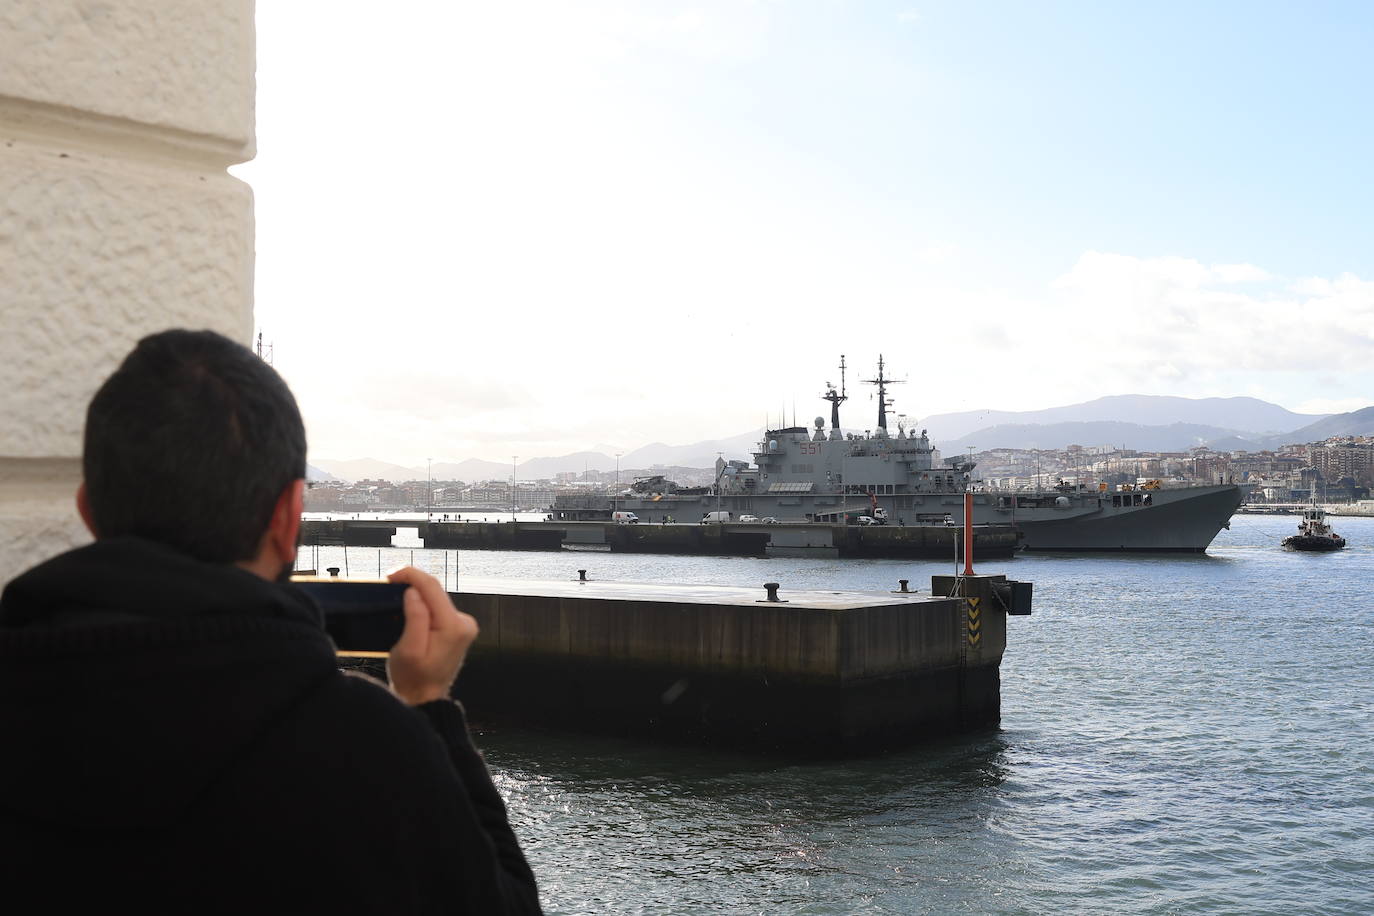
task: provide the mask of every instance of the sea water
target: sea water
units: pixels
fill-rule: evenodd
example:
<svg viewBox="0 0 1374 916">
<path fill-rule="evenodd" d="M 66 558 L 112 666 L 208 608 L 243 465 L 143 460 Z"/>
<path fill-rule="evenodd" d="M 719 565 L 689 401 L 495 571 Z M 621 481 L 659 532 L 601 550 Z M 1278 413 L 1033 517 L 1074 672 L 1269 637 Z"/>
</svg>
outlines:
<svg viewBox="0 0 1374 916">
<path fill-rule="evenodd" d="M 1351 546 L 1333 554 L 1298 554 L 1279 548 L 1297 518 L 1237 516 L 1205 555 L 1025 555 L 977 567 L 1035 583 L 1034 615 L 1009 619 L 1000 727 L 874 757 L 822 762 L 511 729 L 479 735 L 551 913 L 972 914 L 1102 913 L 1374 914 L 1374 518 L 1332 518 Z M 417 551 L 416 562 L 449 577 L 574 578 L 579 567 L 598 579 L 755 585 L 774 580 L 789 588 L 893 589 L 900 577 L 922 587 L 954 564 L 930 562 L 675 557 L 576 552 Z M 408 561 L 409 548 L 374 551 L 349 549 L 354 566 Z"/>
</svg>

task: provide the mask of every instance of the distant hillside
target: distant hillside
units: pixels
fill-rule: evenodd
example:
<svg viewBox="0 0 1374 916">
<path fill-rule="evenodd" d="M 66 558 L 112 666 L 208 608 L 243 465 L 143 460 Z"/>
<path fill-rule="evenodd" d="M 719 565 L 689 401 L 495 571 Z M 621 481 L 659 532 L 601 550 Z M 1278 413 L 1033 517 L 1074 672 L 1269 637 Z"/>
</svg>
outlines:
<svg viewBox="0 0 1374 916">
<path fill-rule="evenodd" d="M 459 462 L 434 462 L 431 466 L 407 467 L 374 459 L 365 458 L 348 460 L 316 459 L 314 464 L 333 479 L 353 481 L 378 478 L 392 481 L 423 480 L 430 474 L 434 480 L 461 480 L 468 483 L 486 480 L 510 480 L 512 464 L 472 458 Z M 712 467 L 720 451 L 726 458 L 748 459 L 759 437 L 759 432 L 751 432 L 724 439 L 713 439 L 681 446 L 670 446 L 658 443 L 636 449 L 621 456 L 620 467 L 627 476 L 637 467 L 645 475 L 654 467 L 699 469 Z M 582 474 L 586 471 L 611 472 L 617 467 L 616 457 L 599 451 L 583 451 L 560 456 L 531 458 L 517 464 L 518 480 L 552 479 L 558 473 Z"/>
<path fill-rule="evenodd" d="M 460 480 L 466 483 L 495 479 L 500 480 L 508 480 L 511 472 L 511 465 L 479 459 L 467 459 L 460 462 L 435 462 L 432 467 L 432 480 Z M 414 468 L 410 475 L 412 479 L 425 479 L 427 468 Z"/>
<path fill-rule="evenodd" d="M 975 432 L 987 439 L 982 430 L 1007 426 L 1044 425 L 1093 422 L 1114 422 L 1147 427 L 1162 427 L 1184 424 L 1217 429 L 1256 439 L 1269 435 L 1288 432 L 1324 419 L 1326 415 L 1299 414 L 1272 403 L 1248 397 L 1194 399 L 1168 396 L 1122 395 L 1099 398 L 1078 404 L 1035 411 L 1018 412 L 985 410 L 933 415 L 922 419 L 916 426 L 928 429 L 936 444 L 973 438 Z M 989 439 L 989 447 L 996 447 Z"/>
<path fill-rule="evenodd" d="M 338 479 L 331 474 L 311 465 L 307 463 L 306 470 L 306 476 L 307 480 L 316 481 L 330 481 Z"/>
<path fill-rule="evenodd" d="M 631 464 L 640 467 L 650 467 L 656 465 L 698 468 L 713 467 L 720 452 L 726 460 L 736 459 L 749 460 L 761 436 L 761 431 L 756 429 L 726 438 L 707 440 L 680 446 L 669 446 L 662 443 L 656 443 L 636 449 L 622 456 L 622 468 Z"/>
<path fill-rule="evenodd" d="M 1233 430 L 1187 423 L 1174 423 L 1167 426 L 1151 426 L 1126 422 L 1092 421 L 1045 424 L 1004 424 L 977 430 L 965 437 L 948 442 L 935 441 L 946 456 L 972 448 L 979 451 L 995 448 L 1058 449 L 1073 444 L 1086 446 L 1109 445 L 1144 451 L 1184 451 L 1202 444 L 1218 450 L 1255 449 L 1257 440 L 1245 439 Z"/>
<path fill-rule="evenodd" d="M 1332 436 L 1374 436 L 1374 410 L 1374 405 L 1357 411 L 1325 417 L 1294 430 L 1267 435 L 1248 430 L 1179 422 L 1161 426 L 1122 422 L 1071 422 L 1036 424 L 1005 423 L 983 428 L 952 440 L 932 439 L 947 454 L 965 450 L 971 445 L 980 450 L 1000 447 L 1013 448 L 1062 448 L 1068 445 L 1114 445 L 1144 451 L 1183 451 L 1201 444 L 1218 451 L 1275 449 L 1285 445 L 1319 441 Z"/>
<path fill-rule="evenodd" d="M 524 462 L 519 465 L 519 474 L 524 479 L 538 479 L 551 478 L 558 473 L 582 473 L 586 470 L 603 471 L 613 471 L 617 465 L 614 456 L 592 451 L 583 451 L 556 457 L 533 458 Z"/>
<path fill-rule="evenodd" d="M 353 481 L 368 479 L 402 480 L 411 479 L 410 470 L 402 466 L 369 458 L 346 460 L 318 459 L 314 461 L 315 466 L 342 480 Z"/>
<path fill-rule="evenodd" d="M 1277 438 L 1285 440 L 1281 444 L 1315 442 L 1331 437 L 1344 436 L 1374 436 L 1374 406 L 1370 406 L 1355 411 L 1329 416 Z"/>
</svg>

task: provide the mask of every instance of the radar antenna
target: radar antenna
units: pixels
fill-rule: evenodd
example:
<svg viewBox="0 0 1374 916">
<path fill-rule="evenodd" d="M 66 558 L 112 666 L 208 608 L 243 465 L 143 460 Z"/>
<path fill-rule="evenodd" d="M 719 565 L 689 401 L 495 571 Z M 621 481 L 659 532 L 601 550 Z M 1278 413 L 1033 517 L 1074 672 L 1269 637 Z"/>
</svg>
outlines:
<svg viewBox="0 0 1374 916">
<path fill-rule="evenodd" d="M 832 406 L 831 417 L 831 425 L 833 430 L 839 430 L 839 404 L 847 400 L 845 389 L 845 357 L 842 353 L 839 367 L 841 371 L 841 385 L 838 392 L 830 382 L 826 382 L 827 391 L 821 398 L 831 402 Z"/>
<path fill-rule="evenodd" d="M 269 364 L 273 364 L 274 360 L 274 343 L 270 342 L 264 346 L 263 332 L 260 330 L 257 335 L 256 346 L 256 354 L 258 358 Z"/>
<path fill-rule="evenodd" d="M 886 397 L 886 385 L 902 383 L 906 380 L 900 380 L 888 378 L 884 376 L 884 360 L 881 353 L 879 357 L 877 378 L 861 380 L 865 383 L 877 385 L 878 391 L 878 428 L 886 430 L 886 408 L 892 405 L 892 401 Z"/>
</svg>

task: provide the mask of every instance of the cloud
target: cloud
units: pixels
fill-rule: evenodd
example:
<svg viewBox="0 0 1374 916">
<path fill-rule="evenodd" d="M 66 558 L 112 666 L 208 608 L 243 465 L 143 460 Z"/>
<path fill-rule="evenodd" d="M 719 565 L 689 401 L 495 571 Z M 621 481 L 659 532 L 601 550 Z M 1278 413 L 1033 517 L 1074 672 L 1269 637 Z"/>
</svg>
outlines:
<svg viewBox="0 0 1374 916">
<path fill-rule="evenodd" d="M 1272 276 L 1266 271 L 1251 264 L 1231 264 L 1227 265 L 1217 265 L 1212 268 L 1213 275 L 1222 282 L 1239 284 L 1250 283 L 1261 283 L 1270 280 Z"/>
<path fill-rule="evenodd" d="M 1365 370 L 1374 362 L 1374 284 L 1347 274 L 1333 281 L 1308 280 L 1284 288 L 1265 270 L 1251 265 L 1207 265 L 1184 257 L 1146 258 L 1089 251 L 1050 285 L 1055 312 L 1101 326 L 1109 318 L 1110 344 L 1118 363 L 1141 367 L 1169 363 L 1183 380 L 1202 371 L 1243 368 L 1259 371 L 1342 369 Z M 1243 293 L 1231 287 L 1240 282 L 1260 285 L 1253 291 Z"/>
<path fill-rule="evenodd" d="M 1166 394 L 1193 397 L 1251 395 L 1287 406 L 1329 412 L 1320 405 L 1367 403 L 1363 392 L 1374 391 L 1374 283 L 1351 274 L 1293 281 L 1253 264 L 1211 264 L 1185 257 L 1143 257 L 1115 252 L 1085 251 L 1038 293 L 1026 292 L 1019 316 L 1006 319 L 1015 342 L 987 355 L 987 366 L 1013 366 L 1015 375 L 1002 375 L 1003 387 L 985 402 L 1010 409 L 1069 404 L 1112 393 Z M 965 277 L 970 298 L 976 299 L 976 276 Z M 962 307 L 957 314 L 976 314 L 973 308 Z"/>
<path fill-rule="evenodd" d="M 1288 287 L 1291 292 L 1301 296 L 1322 297 L 1332 295 L 1336 285 L 1329 279 L 1317 277 L 1308 277 L 1297 280 Z"/>
<path fill-rule="evenodd" d="M 958 246 L 953 244 L 937 244 L 922 249 L 917 252 L 917 260 L 924 264 L 944 264 L 952 260 L 959 254 L 960 250 Z"/>
<path fill-rule="evenodd" d="M 1293 408 L 1296 412 L 1316 414 L 1336 414 L 1350 412 L 1371 406 L 1374 402 L 1371 398 L 1363 397 L 1352 397 L 1332 399 L 1319 397 L 1305 400 Z"/>
</svg>

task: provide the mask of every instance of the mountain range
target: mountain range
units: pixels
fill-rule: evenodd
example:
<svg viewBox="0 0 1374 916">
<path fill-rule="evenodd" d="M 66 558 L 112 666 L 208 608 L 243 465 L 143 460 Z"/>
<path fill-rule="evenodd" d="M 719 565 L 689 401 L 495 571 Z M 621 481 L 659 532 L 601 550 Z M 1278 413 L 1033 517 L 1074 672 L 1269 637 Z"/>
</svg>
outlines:
<svg viewBox="0 0 1374 916">
<path fill-rule="evenodd" d="M 1183 451 L 1203 444 L 1217 451 L 1275 449 L 1284 445 L 1320 441 L 1331 436 L 1374 436 L 1374 406 L 1336 415 L 1299 414 L 1254 398 L 1224 398 L 1194 399 L 1152 396 L 1124 396 L 1098 399 L 1081 405 L 1012 415 L 1016 420 L 996 423 L 964 433 L 957 431 L 974 425 L 969 414 L 944 415 L 954 420 L 946 426 L 943 417 L 931 417 L 932 437 L 946 453 L 992 448 L 1053 449 L 1071 445 L 1111 445 L 1143 451 Z M 1104 418 L 1104 413 L 1114 408 L 1118 411 L 1112 419 Z M 1146 423 L 1140 419 L 1163 419 L 1167 422 Z M 935 435 L 942 427 L 947 435 Z"/>
<path fill-rule="evenodd" d="M 347 480 L 378 479 L 397 481 L 430 479 L 474 481 L 510 479 L 512 464 L 472 458 L 459 462 L 435 462 L 429 466 L 410 467 L 368 458 L 347 460 L 315 459 L 311 468 L 329 476 L 310 478 Z M 628 479 L 635 474 L 659 467 L 703 468 L 712 466 L 720 453 L 727 459 L 748 459 L 760 436 L 758 430 L 725 439 L 714 439 L 682 446 L 654 443 L 620 455 L 619 466 Z M 617 468 L 617 458 L 602 452 L 576 452 L 564 456 L 533 458 L 515 465 L 519 480 L 551 479 L 556 473 L 611 472 Z"/>
<path fill-rule="evenodd" d="M 1110 445 L 1143 451 L 1183 451 L 1202 444 L 1217 450 L 1261 450 L 1337 436 L 1374 435 L 1374 406 L 1336 415 L 1302 414 L 1250 397 L 1193 399 L 1167 396 L 1122 395 L 1100 398 L 1079 404 L 1034 411 L 981 410 L 933 415 L 911 425 L 912 429 L 928 429 L 933 442 L 946 456 L 971 449 L 1013 448 L 1059 449 L 1071 445 Z M 365 458 L 343 461 L 312 458 L 312 469 L 345 480 L 380 478 L 394 481 L 423 479 L 476 481 L 510 479 L 511 464 L 477 459 L 410 467 Z M 719 454 L 727 459 L 749 459 L 761 436 L 757 429 L 733 436 L 676 446 L 656 442 L 620 455 L 620 470 L 627 476 L 657 467 L 710 468 Z M 529 459 L 516 465 L 518 479 L 545 479 L 561 472 L 612 471 L 618 466 L 616 458 L 601 451 L 584 451 L 562 456 Z"/>
<path fill-rule="evenodd" d="M 1102 397 L 1088 402 L 1040 410 L 1019 412 L 984 410 L 932 415 L 919 425 L 930 430 L 932 438 L 941 443 L 964 439 L 985 429 L 1008 425 L 1053 426 L 1061 423 L 1114 422 L 1147 427 L 1168 427 L 1183 424 L 1264 435 L 1289 432 L 1321 419 L 1326 415 L 1299 414 L 1269 402 L 1249 397 L 1195 399 L 1170 396 L 1119 395 Z M 1092 444 L 1121 443 L 1109 438 Z M 988 447 L 1000 447 L 1001 443 L 988 442 Z M 1152 450 L 1173 450 L 1160 447 Z"/>
</svg>

